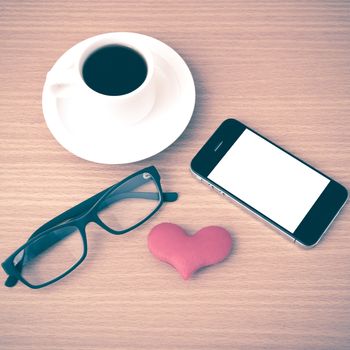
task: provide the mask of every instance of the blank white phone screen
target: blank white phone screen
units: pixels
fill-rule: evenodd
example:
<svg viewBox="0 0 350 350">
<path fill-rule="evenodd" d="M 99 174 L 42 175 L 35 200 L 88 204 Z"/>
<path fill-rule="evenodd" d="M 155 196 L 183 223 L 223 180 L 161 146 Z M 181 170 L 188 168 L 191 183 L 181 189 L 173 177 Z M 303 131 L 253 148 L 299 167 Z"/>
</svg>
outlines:
<svg viewBox="0 0 350 350">
<path fill-rule="evenodd" d="M 246 129 L 210 173 L 208 178 L 288 231 L 294 233 L 297 228 L 330 181 L 328 179 L 248 129 Z"/>
</svg>

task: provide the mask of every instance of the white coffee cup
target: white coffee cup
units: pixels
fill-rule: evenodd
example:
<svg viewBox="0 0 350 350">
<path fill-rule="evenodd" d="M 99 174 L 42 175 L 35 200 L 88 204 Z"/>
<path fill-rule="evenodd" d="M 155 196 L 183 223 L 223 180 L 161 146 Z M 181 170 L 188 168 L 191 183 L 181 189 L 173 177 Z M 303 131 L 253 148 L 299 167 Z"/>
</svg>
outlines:
<svg viewBox="0 0 350 350">
<path fill-rule="evenodd" d="M 69 117 L 74 119 L 67 122 L 78 127 L 82 125 L 92 130 L 103 124 L 105 127 L 112 126 L 129 126 L 138 122 L 146 116 L 151 110 L 154 104 L 156 91 L 154 72 L 154 62 L 152 54 L 146 47 L 140 46 L 140 42 L 132 39 L 128 33 L 118 33 L 118 37 L 113 32 L 92 37 L 81 42 L 77 47 L 73 55 L 71 55 L 60 65 L 49 71 L 46 78 L 46 83 L 51 93 L 59 98 L 69 98 L 74 101 L 76 112 Z M 125 46 L 134 50 L 142 56 L 147 66 L 147 74 L 145 79 L 141 85 L 134 90 L 126 94 L 113 96 L 104 94 L 97 92 L 88 86 L 84 81 L 82 72 L 85 61 L 92 53 L 101 48 L 109 45 L 118 45 Z"/>
</svg>

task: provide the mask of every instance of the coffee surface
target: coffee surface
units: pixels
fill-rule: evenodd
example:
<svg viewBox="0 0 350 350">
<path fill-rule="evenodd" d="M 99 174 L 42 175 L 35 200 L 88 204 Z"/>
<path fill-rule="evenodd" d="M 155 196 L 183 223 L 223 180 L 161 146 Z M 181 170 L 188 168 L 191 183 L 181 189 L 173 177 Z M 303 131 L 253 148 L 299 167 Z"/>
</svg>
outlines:
<svg viewBox="0 0 350 350">
<path fill-rule="evenodd" d="M 131 92 L 138 88 L 145 80 L 147 75 L 147 65 L 143 57 L 137 52 L 131 48 L 119 45 L 110 45 L 101 48 L 92 53 L 86 60 L 84 63 L 82 71 L 84 81 L 90 88 L 99 93 L 112 96 L 123 95 Z"/>
</svg>

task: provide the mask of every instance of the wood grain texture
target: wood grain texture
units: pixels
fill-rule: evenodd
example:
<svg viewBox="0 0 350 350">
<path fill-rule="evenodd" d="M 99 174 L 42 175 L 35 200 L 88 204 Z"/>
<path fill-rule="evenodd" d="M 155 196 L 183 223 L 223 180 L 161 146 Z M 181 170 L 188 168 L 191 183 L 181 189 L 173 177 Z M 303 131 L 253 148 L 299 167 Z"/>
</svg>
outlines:
<svg viewBox="0 0 350 350">
<path fill-rule="evenodd" d="M 160 169 L 164 189 L 180 191 L 178 202 L 166 204 L 153 220 L 128 235 L 115 237 L 94 226 L 89 227 L 89 256 L 81 268 L 59 283 L 45 289 L 33 291 L 20 284 L 11 290 L 0 286 L 0 350 L 151 349 L 169 350 L 182 349 L 277 349 L 350 349 L 350 217 L 347 205 L 319 246 L 311 250 L 304 250 L 284 239 L 272 228 L 196 181 L 189 172 L 189 161 L 222 120 L 233 115 L 284 147 L 349 187 L 350 183 L 350 3 L 346 1 L 123 1 L 1 0 L 0 5 L 0 163 L 0 261 L 4 259 L 26 240 L 33 230 L 51 217 L 144 166 L 154 164 Z M 166 42 L 183 56 L 193 73 L 197 90 L 196 106 L 192 121 L 182 136 L 170 147 L 159 155 L 135 164 L 116 166 L 93 164 L 69 154 L 52 137 L 45 124 L 41 109 L 41 93 L 46 73 L 61 54 L 77 42 L 93 35 L 112 31 L 133 31 L 148 34 Z M 164 221 L 171 221 L 181 225 L 191 233 L 208 224 L 222 225 L 231 232 L 234 240 L 234 253 L 222 264 L 202 271 L 193 279 L 185 282 L 170 267 L 155 260 L 147 251 L 146 240 L 150 227 Z M 0 272 L 1 281 L 6 275 Z"/>
</svg>

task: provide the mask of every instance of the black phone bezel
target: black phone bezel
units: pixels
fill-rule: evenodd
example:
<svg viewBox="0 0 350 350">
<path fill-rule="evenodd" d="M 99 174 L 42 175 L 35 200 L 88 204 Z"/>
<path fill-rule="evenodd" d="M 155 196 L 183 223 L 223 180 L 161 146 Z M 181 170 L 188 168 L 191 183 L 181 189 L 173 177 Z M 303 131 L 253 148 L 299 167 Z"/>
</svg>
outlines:
<svg viewBox="0 0 350 350">
<path fill-rule="evenodd" d="M 197 175 L 213 185 L 221 191 L 246 207 L 259 216 L 279 229 L 304 246 L 311 247 L 317 244 L 325 232 L 347 200 L 348 193 L 345 187 L 326 175 L 271 141 L 254 130 L 248 127 L 237 120 L 231 118 L 224 121 L 195 156 L 191 163 L 191 170 Z M 234 195 L 218 184 L 210 180 L 208 176 L 220 160 L 237 140 L 246 128 L 250 130 L 270 143 L 315 171 L 330 180 L 327 186 L 297 228 L 294 233 L 289 231 Z"/>
</svg>

